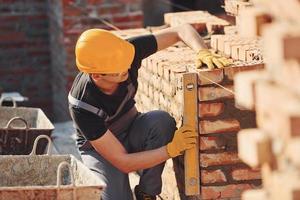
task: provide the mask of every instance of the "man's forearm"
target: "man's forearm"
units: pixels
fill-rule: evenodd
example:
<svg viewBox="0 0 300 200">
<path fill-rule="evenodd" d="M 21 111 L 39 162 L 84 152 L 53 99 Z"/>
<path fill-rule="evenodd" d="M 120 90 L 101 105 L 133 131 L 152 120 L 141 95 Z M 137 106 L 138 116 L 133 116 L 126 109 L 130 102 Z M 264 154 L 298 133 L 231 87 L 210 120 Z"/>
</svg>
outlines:
<svg viewBox="0 0 300 200">
<path fill-rule="evenodd" d="M 206 49 L 208 48 L 201 36 L 198 33 L 191 25 L 190 25 L 187 24 L 180 27 L 178 27 L 178 35 L 179 37 L 184 43 L 197 52 L 202 49 Z"/>
<path fill-rule="evenodd" d="M 133 171 L 137 171 L 137 170 L 150 168 L 155 166 L 165 161 L 170 158 L 167 152 L 166 146 L 162 146 L 164 147 L 157 148 L 157 149 L 140 152 L 134 153 L 126 154 L 122 160 L 126 166 L 124 171 L 128 173 Z"/>
</svg>

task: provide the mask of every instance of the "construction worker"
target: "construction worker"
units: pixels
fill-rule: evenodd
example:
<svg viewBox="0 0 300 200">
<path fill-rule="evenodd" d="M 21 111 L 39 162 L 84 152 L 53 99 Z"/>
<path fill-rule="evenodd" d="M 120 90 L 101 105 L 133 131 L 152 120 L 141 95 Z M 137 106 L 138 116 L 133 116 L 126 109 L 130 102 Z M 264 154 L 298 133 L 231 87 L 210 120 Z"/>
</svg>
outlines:
<svg viewBox="0 0 300 200">
<path fill-rule="evenodd" d="M 68 97 L 71 116 L 77 131 L 77 142 L 84 164 L 105 181 L 106 187 L 101 197 L 105 200 L 132 200 L 133 196 L 129 184 L 128 173 L 133 171 L 142 170 L 139 184 L 135 187 L 134 192 L 137 200 L 147 199 L 149 200 L 156 199 L 156 195 L 160 194 L 162 185 L 161 175 L 164 167 L 165 161 L 182 154 L 186 150 L 194 147 L 196 142 L 195 131 L 188 127 L 182 127 L 177 131 L 175 120 L 166 112 L 158 110 L 145 113 L 137 112 L 134 99 L 138 85 L 137 79 L 142 60 L 158 51 L 166 48 L 181 40 L 196 51 L 200 52 L 199 62 L 212 65 L 215 57 L 208 50 L 202 39 L 191 25 L 184 25 L 179 27 L 165 29 L 152 34 L 134 37 L 126 40 L 122 39 L 108 31 L 100 29 L 90 29 L 81 34 L 76 45 L 76 65 L 80 71 L 74 81 Z"/>
</svg>

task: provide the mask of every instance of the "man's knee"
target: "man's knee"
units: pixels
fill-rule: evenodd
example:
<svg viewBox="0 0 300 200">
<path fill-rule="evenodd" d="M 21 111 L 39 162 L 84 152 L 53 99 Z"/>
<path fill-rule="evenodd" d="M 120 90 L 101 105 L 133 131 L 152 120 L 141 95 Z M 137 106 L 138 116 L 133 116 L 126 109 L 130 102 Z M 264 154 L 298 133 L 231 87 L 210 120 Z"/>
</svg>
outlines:
<svg viewBox="0 0 300 200">
<path fill-rule="evenodd" d="M 176 129 L 176 122 L 174 118 L 168 113 L 164 111 L 153 111 L 153 116 L 155 123 L 154 125 L 156 130 L 158 130 L 160 135 L 165 143 L 171 141 L 173 137 L 174 133 Z"/>
</svg>

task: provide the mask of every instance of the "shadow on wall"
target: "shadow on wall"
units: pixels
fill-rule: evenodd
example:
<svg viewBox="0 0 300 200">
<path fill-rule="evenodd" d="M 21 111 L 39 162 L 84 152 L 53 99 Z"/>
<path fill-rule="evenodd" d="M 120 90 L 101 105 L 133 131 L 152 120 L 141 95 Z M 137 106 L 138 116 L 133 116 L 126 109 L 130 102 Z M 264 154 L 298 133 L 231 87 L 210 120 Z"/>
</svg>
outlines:
<svg viewBox="0 0 300 200">
<path fill-rule="evenodd" d="M 164 13 L 173 12 L 177 12 L 197 10 L 202 10 L 210 12 L 211 14 L 220 15 L 225 14 L 224 10 L 221 6 L 223 5 L 223 0 L 143 0 L 142 3 L 142 7 L 144 14 L 144 25 L 145 27 L 150 26 L 159 26 L 164 24 Z"/>
</svg>

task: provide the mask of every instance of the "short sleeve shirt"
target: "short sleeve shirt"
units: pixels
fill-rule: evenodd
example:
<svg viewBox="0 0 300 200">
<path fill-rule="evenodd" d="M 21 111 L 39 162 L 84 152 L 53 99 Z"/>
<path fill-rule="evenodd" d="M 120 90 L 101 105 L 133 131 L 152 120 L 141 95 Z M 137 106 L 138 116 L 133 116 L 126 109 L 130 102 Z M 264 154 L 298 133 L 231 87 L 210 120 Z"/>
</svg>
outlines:
<svg viewBox="0 0 300 200">
<path fill-rule="evenodd" d="M 119 84 L 117 91 L 112 95 L 108 95 L 102 92 L 93 82 L 89 74 L 81 72 L 76 76 L 70 91 L 71 96 L 77 99 L 101 109 L 109 116 L 113 116 L 127 93 L 127 87 L 129 83 L 127 80 Z M 104 119 L 95 114 L 73 105 L 69 104 L 69 111 L 77 132 L 77 143 L 79 147 L 87 140 L 95 140 L 101 137 L 107 130 Z M 157 43 L 155 37 L 151 34 L 143 36 L 139 36 L 127 39 L 135 48 L 135 55 L 129 71 L 129 77 L 136 90 L 138 86 L 137 77 L 138 79 L 138 69 L 140 68 L 142 60 L 157 51 Z M 116 120 L 132 108 L 135 104 L 134 98 L 131 98 L 125 105 L 118 116 L 113 120 Z"/>
</svg>

